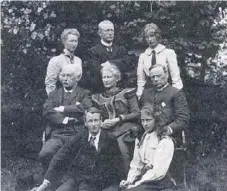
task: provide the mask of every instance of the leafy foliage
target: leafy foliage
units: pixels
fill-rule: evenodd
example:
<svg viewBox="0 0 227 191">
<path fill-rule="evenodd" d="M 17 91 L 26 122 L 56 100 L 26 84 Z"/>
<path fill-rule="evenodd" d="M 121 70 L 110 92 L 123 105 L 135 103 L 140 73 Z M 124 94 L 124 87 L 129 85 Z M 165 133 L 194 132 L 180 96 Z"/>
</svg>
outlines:
<svg viewBox="0 0 227 191">
<path fill-rule="evenodd" d="M 172 48 L 177 52 L 179 62 L 189 101 L 194 112 L 199 112 L 200 99 L 199 95 L 192 97 L 197 90 L 187 87 L 193 87 L 200 82 L 201 84 L 208 83 L 222 85 L 226 85 L 226 57 L 227 13 L 226 2 L 205 2 L 195 1 L 189 2 L 167 1 L 95 1 L 91 2 L 55 1 L 1 1 L 2 31 L 2 109 L 3 135 L 14 134 L 13 132 L 18 132 L 18 138 L 22 135 L 27 138 L 33 131 L 35 135 L 40 134 L 42 130 L 41 107 L 46 97 L 44 84 L 44 80 L 48 61 L 53 56 L 59 54 L 62 50 L 62 46 L 60 40 L 60 35 L 64 28 L 76 27 L 81 33 L 81 37 L 79 40 L 79 46 L 76 53 L 86 62 L 86 49 L 96 44 L 99 39 L 97 33 L 97 25 L 101 20 L 108 19 L 112 21 L 115 25 L 116 31 L 115 40 L 117 44 L 121 44 L 127 47 L 130 54 L 135 54 L 137 57 L 146 47 L 142 37 L 142 28 L 146 23 L 153 22 L 159 25 L 162 31 L 163 43 Z M 135 69 L 131 76 L 130 83 L 135 86 L 136 78 Z M 219 101 L 219 97 L 208 100 L 207 103 Z M 199 124 L 198 129 L 203 130 L 203 124 Z M 212 122 L 208 122 L 208 126 L 212 127 Z M 204 137 L 204 143 L 209 137 Z M 196 102 L 199 105 L 192 105 Z M 213 92 L 208 95 L 212 96 Z"/>
</svg>

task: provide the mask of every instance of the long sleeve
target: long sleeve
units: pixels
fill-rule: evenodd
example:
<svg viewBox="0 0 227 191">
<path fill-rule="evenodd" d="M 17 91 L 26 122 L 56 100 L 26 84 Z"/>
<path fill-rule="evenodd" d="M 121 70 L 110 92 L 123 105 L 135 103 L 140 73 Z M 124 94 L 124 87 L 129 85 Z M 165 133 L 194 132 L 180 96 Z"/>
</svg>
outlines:
<svg viewBox="0 0 227 191">
<path fill-rule="evenodd" d="M 139 149 L 138 144 L 139 140 L 137 139 L 136 138 L 134 152 L 132 161 L 131 161 L 130 165 L 130 169 L 128 174 L 127 181 L 131 182 L 132 184 L 136 179 L 139 175 L 140 175 L 142 170 L 144 167 L 144 165 L 141 160 L 139 153 Z"/>
<path fill-rule="evenodd" d="M 78 104 L 64 106 L 64 113 L 84 113 L 88 108 L 92 106 L 92 104 L 91 93 L 87 90 L 85 90 L 81 98 L 81 101 L 77 103 Z"/>
<path fill-rule="evenodd" d="M 141 180 L 138 181 L 134 184 L 138 185 L 143 184 L 141 183 L 148 182 L 154 180 L 159 180 L 165 177 L 166 174 L 168 170 L 172 160 L 174 152 L 174 146 L 173 141 L 168 137 L 164 137 L 159 143 L 155 151 L 153 158 L 153 168 L 149 170 L 142 176 Z"/>
<path fill-rule="evenodd" d="M 124 116 L 123 121 L 128 121 L 136 119 L 138 119 L 140 115 L 140 111 L 137 96 L 136 98 L 136 94 L 135 90 L 131 90 L 133 91 L 127 92 L 125 95 L 126 100 L 127 98 L 128 103 L 129 113 L 125 115 Z"/>
<path fill-rule="evenodd" d="M 166 51 L 167 61 L 170 74 L 172 81 L 172 86 L 178 88 L 178 89 L 182 89 L 183 88 L 183 84 L 180 76 L 180 70 L 178 65 L 177 58 L 175 51 L 171 49 L 168 49 L 168 51 Z"/>
<path fill-rule="evenodd" d="M 137 91 L 136 93 L 138 98 L 140 98 L 141 94 L 142 95 L 144 88 L 144 87 L 146 83 L 146 76 L 144 70 L 144 65 L 143 54 L 141 54 L 139 58 L 137 70 Z"/>
<path fill-rule="evenodd" d="M 49 96 L 49 93 L 54 91 L 56 89 L 56 85 L 61 69 L 58 62 L 59 62 L 57 58 L 58 57 L 53 57 L 49 62 L 48 64 L 46 77 L 45 79 L 46 91 Z"/>
<path fill-rule="evenodd" d="M 54 110 L 54 108 L 59 106 L 56 100 L 55 93 L 57 92 L 51 92 L 43 107 L 44 108 L 43 111 L 43 115 L 45 119 L 49 122 L 54 125 L 62 125 L 62 123 L 66 116 L 65 113 L 61 112 L 58 112 Z"/>
<path fill-rule="evenodd" d="M 186 99 L 182 90 L 180 90 L 174 95 L 173 100 L 174 115 L 175 117 L 173 122 L 167 125 L 170 126 L 173 131 L 174 132 L 183 130 L 187 125 L 188 127 L 189 120 L 190 118 L 188 105 Z"/>
</svg>

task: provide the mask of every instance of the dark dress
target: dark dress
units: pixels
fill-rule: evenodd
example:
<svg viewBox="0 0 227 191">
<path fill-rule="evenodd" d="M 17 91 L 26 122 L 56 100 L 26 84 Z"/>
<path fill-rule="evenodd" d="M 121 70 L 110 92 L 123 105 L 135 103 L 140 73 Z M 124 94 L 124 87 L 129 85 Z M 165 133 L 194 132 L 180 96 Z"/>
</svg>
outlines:
<svg viewBox="0 0 227 191">
<path fill-rule="evenodd" d="M 117 136 L 118 142 L 123 156 L 126 174 L 128 172 L 130 160 L 130 154 L 129 147 L 125 141 L 125 137 L 129 135 L 131 131 L 137 131 L 140 129 L 140 125 L 138 124 L 138 120 L 140 116 L 140 112 L 138 102 L 136 95 L 136 92 L 134 88 L 117 88 L 115 92 L 109 93 L 111 92 L 107 91 L 101 94 L 98 94 L 92 95 L 92 99 L 95 105 L 101 109 L 102 111 L 103 116 L 103 120 L 107 119 L 111 119 L 119 117 L 120 115 L 124 115 L 123 116 L 122 120 L 113 127 L 112 127 L 106 131 L 110 132 L 116 136 Z"/>
</svg>

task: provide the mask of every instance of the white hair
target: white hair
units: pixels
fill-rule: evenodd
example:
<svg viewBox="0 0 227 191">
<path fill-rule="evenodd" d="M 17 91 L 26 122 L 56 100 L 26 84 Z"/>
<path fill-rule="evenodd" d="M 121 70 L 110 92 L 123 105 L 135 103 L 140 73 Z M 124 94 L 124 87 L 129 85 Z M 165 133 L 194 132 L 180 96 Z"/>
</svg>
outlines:
<svg viewBox="0 0 227 191">
<path fill-rule="evenodd" d="M 82 75 L 82 69 L 80 65 L 78 64 L 67 64 L 69 65 L 65 65 L 63 66 L 59 77 L 60 77 L 60 80 L 61 78 L 61 72 L 62 74 L 63 70 L 67 70 L 72 71 L 72 74 L 73 72 L 75 76 L 78 77 L 78 81 L 81 79 Z"/>
<path fill-rule="evenodd" d="M 104 71 L 108 71 L 112 73 L 115 78 L 117 82 L 121 80 L 121 73 L 119 69 L 115 64 L 108 61 L 102 64 L 101 75 L 103 72 Z"/>
<path fill-rule="evenodd" d="M 101 30 L 107 25 L 109 25 L 113 26 L 114 29 L 114 26 L 112 22 L 108 20 L 103 20 L 105 21 L 100 22 L 98 26 L 98 29 Z"/>
</svg>

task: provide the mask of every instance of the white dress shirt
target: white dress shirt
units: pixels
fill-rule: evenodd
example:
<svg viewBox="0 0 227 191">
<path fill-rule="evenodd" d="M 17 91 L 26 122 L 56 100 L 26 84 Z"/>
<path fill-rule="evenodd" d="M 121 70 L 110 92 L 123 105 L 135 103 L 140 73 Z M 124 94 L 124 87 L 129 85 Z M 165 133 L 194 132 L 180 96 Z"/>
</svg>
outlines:
<svg viewBox="0 0 227 191">
<path fill-rule="evenodd" d="M 146 83 L 147 77 L 149 77 L 149 68 L 151 67 L 152 51 L 154 50 L 156 54 L 156 64 L 163 65 L 167 66 L 168 69 L 172 80 L 172 86 L 177 87 L 175 88 L 181 89 L 183 88 L 183 84 L 180 75 L 180 70 L 177 61 L 177 57 L 175 51 L 171 49 L 166 48 L 163 44 L 159 44 L 154 48 L 156 49 L 147 48 L 144 53 L 141 54 L 139 58 L 137 70 L 137 95 L 139 98 L 142 94 Z"/>
<path fill-rule="evenodd" d="M 99 133 L 95 136 L 94 136 L 89 132 L 88 142 L 89 142 L 91 137 L 95 137 L 94 144 L 94 145 L 96 149 L 97 150 L 98 150 L 98 146 L 100 135 L 101 130 L 100 132 L 99 130 Z"/>
<path fill-rule="evenodd" d="M 159 180 L 165 177 L 166 174 L 169 168 L 170 164 L 171 163 L 174 151 L 174 145 L 172 139 L 169 137 L 165 137 L 160 140 L 159 139 L 156 134 L 156 132 L 151 132 L 153 133 L 147 133 L 144 140 L 140 146 L 139 145 L 139 140 L 137 139 L 135 143 L 135 147 L 134 152 L 133 159 L 130 164 L 130 168 L 127 179 L 130 183 L 134 183 L 134 182 L 138 176 L 139 176 L 143 173 L 141 179 L 135 182 L 135 185 L 140 185 L 141 183 L 148 182 L 154 180 Z M 148 165 L 152 165 L 154 167 L 152 168 L 144 171 L 144 167 Z"/>
</svg>

